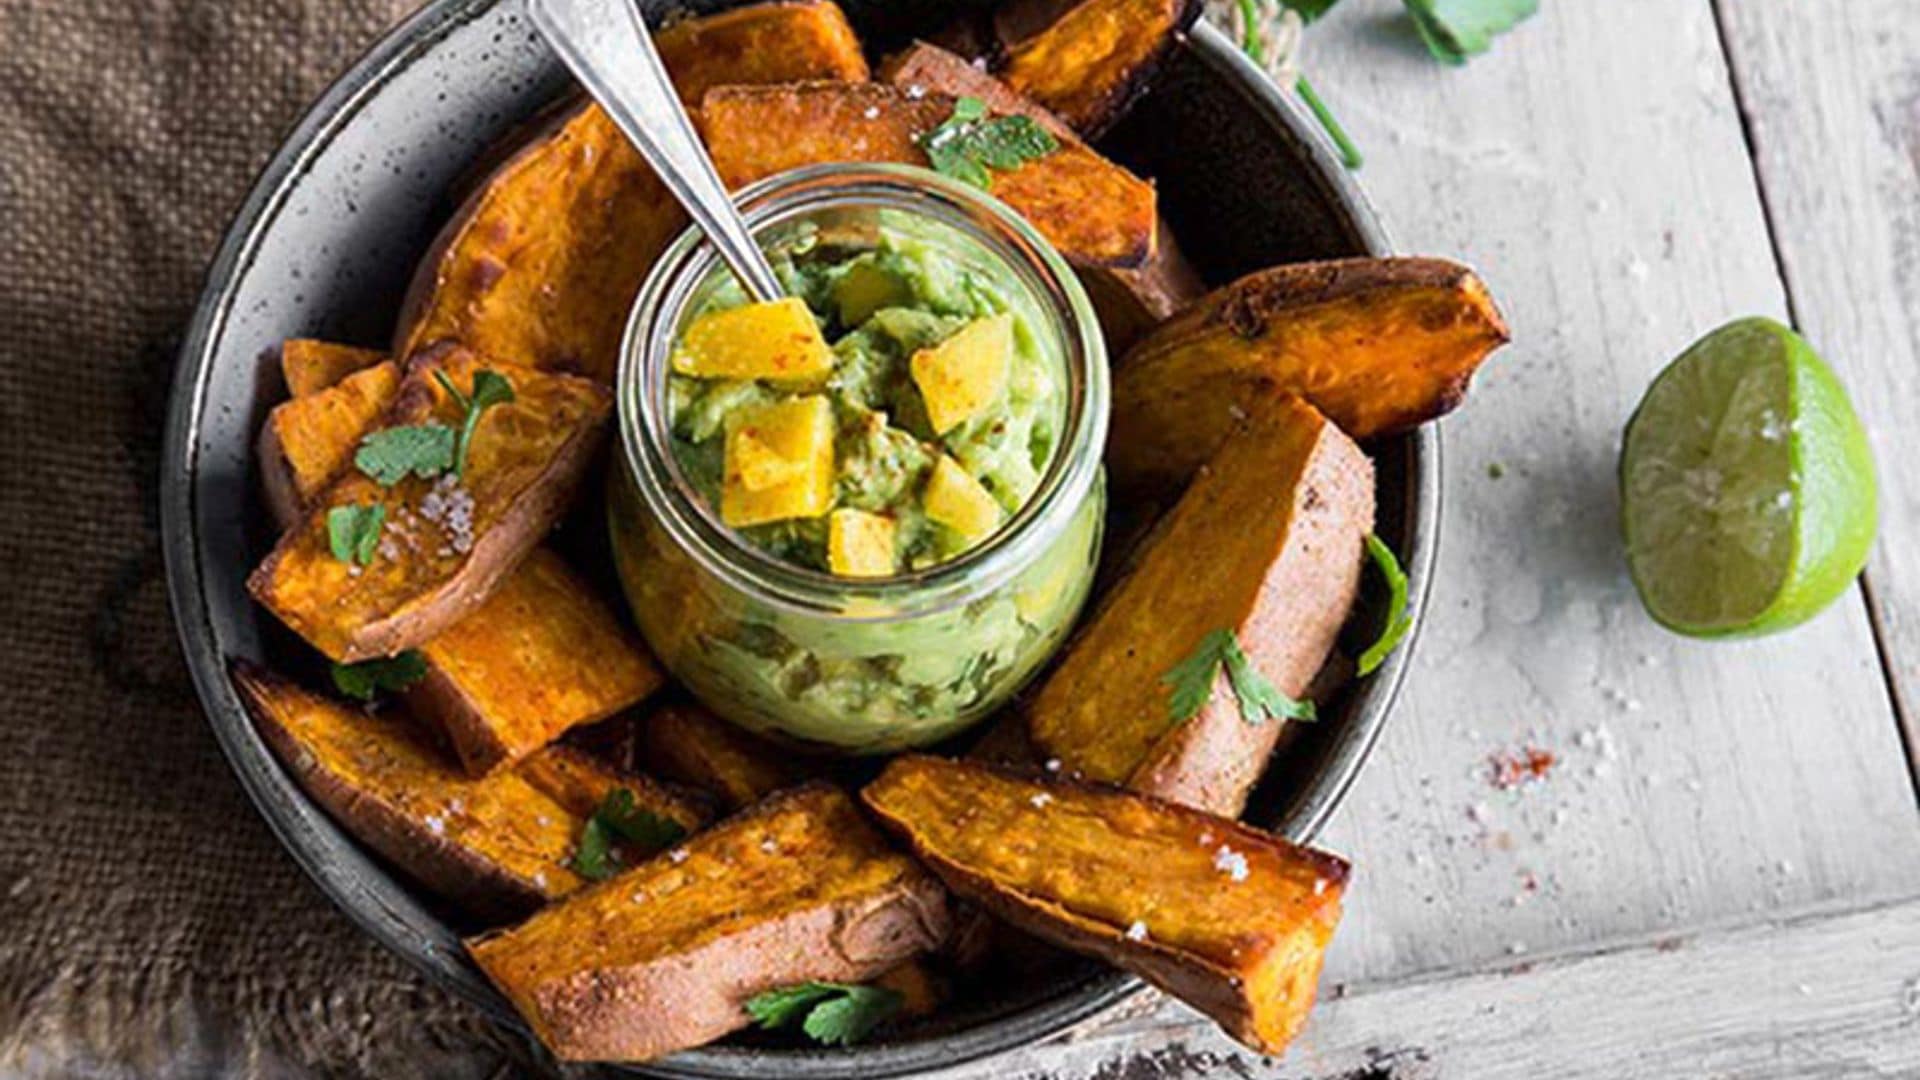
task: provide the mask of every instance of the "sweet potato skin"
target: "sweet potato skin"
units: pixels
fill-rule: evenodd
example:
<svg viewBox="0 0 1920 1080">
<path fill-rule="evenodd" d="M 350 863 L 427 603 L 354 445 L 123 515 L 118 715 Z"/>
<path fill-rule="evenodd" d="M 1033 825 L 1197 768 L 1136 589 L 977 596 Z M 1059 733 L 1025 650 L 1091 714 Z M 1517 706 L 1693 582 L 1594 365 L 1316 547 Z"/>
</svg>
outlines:
<svg viewBox="0 0 1920 1080">
<path fill-rule="evenodd" d="M 282 373 L 290 395 L 299 398 L 334 386 L 354 373 L 386 361 L 387 357 L 379 351 L 314 339 L 288 339 L 282 343 L 278 354 Z"/>
<path fill-rule="evenodd" d="M 635 636 L 560 557 L 547 548 L 536 548 L 474 612 L 419 648 L 429 665 L 429 675 L 407 692 L 411 710 L 440 724 L 467 771 L 477 776 L 520 759 L 574 727 L 595 723 L 643 700 L 664 685 L 665 676 Z"/>
<path fill-rule="evenodd" d="M 703 98 L 699 122 L 720 177 L 733 188 L 794 167 L 826 161 L 896 162 L 924 166 L 929 162 L 916 141 L 951 116 L 954 98 L 931 92 L 916 98 L 894 87 L 877 84 L 809 83 L 784 86 L 715 88 Z M 1153 187 L 1076 142 L 1064 144 L 1054 153 L 992 176 L 991 193 L 1017 210 L 1070 261 L 1078 265 L 1138 267 L 1152 254 L 1156 200 Z"/>
<path fill-rule="evenodd" d="M 823 783 L 786 790 L 690 839 L 669 855 L 653 859 L 542 911 L 518 927 L 468 941 L 469 954 L 522 1013 L 547 1048 L 562 1060 L 643 1061 L 718 1038 L 749 1023 L 741 1005 L 757 992 L 810 980 L 863 982 L 938 945 L 949 930 L 945 893 L 936 880 L 910 859 L 892 850 L 844 792 Z"/>
<path fill-rule="evenodd" d="M 1233 630 L 1257 668 L 1284 694 L 1301 699 L 1331 650 L 1355 598 L 1374 507 L 1372 465 L 1350 439 L 1300 399 L 1271 392 L 1260 400 L 1148 541 L 1135 563 L 1082 628 L 1027 708 L 1031 736 L 1041 756 L 1058 758 L 1069 773 L 1127 786 L 1214 812 L 1236 817 L 1280 736 L 1281 720 L 1250 724 L 1242 718 L 1224 672 L 1217 674 L 1211 697 L 1191 719 L 1177 723 L 1169 717 L 1166 675 L 1216 629 Z M 1195 562 L 1208 568 L 1204 588 L 1193 583 Z"/>
<path fill-rule="evenodd" d="M 799 772 L 790 767 L 782 751 L 721 719 L 696 703 L 674 700 L 654 710 L 637 724 L 638 759 L 649 772 L 712 794 L 729 810 L 741 810 L 766 796 L 798 782 Z"/>
<path fill-rule="evenodd" d="M 1310 401 L 1356 440 L 1393 434 L 1448 412 L 1463 399 L 1469 380 L 1486 355 L 1509 339 L 1507 328 L 1484 285 L 1467 267 L 1434 258 L 1348 259 L 1284 266 L 1254 273 L 1208 295 L 1134 345 L 1115 369 L 1108 467 L 1117 491 L 1143 496 L 1177 489 L 1219 444 L 1246 398 L 1268 384 L 1296 393 Z"/>
<path fill-rule="evenodd" d="M 530 366 L 584 374 L 604 382 L 611 380 L 627 313 L 651 262 L 686 222 L 684 214 L 606 114 L 593 104 L 560 115 L 521 151 L 503 163 L 450 220 L 417 270 L 395 335 L 396 356 L 451 338 L 490 355 L 516 358 Z M 858 41 L 837 5 L 824 0 L 756 5 L 679 23 L 655 34 L 654 41 L 683 98 L 693 104 L 712 85 L 820 79 L 864 80 L 869 72 Z"/>
<path fill-rule="evenodd" d="M 400 365 L 384 361 L 345 374 L 335 385 L 315 386 L 325 372 L 309 366 L 301 377 L 309 387 L 304 393 L 275 407 L 261 427 L 257 451 L 264 495 L 277 524 L 284 530 L 299 520 L 301 513 L 350 462 L 361 435 L 387 411 L 397 393 L 401 377 Z"/>
<path fill-rule="evenodd" d="M 568 866 L 585 821 L 608 791 L 619 785 L 633 790 L 639 803 L 693 830 L 706 820 L 702 806 L 642 779 L 617 773 L 572 750 L 554 747 L 528 758 L 521 766 L 477 780 L 460 775 L 423 742 L 413 725 L 389 712 L 374 714 L 310 692 L 257 666 L 236 660 L 231 677 L 265 741 L 303 789 L 361 841 L 437 893 L 485 920 L 516 918 L 585 884 Z"/>
<path fill-rule="evenodd" d="M 426 643 L 484 602 L 498 583 L 546 533 L 565 506 L 604 434 L 612 400 L 608 390 L 585 379 L 489 363 L 465 349 L 446 345 L 413 357 L 384 424 L 395 427 L 434 419 L 458 427 L 461 409 L 432 377 L 439 370 L 462 388 L 471 386 L 475 371 L 489 367 L 509 377 L 517 399 L 486 410 L 473 437 L 465 481 L 455 486 L 472 496 L 470 543 L 448 525 L 421 516 L 422 501 L 439 482 L 410 477 L 387 489 L 354 470 L 343 473 L 255 570 L 247 585 L 255 598 L 327 656 L 344 662 L 389 655 Z M 335 506 L 386 505 L 388 518 L 381 553 L 365 568 L 334 559 L 328 542 L 327 511 Z"/>
<path fill-rule="evenodd" d="M 1032 777 L 980 763 L 909 755 L 896 759 L 860 794 L 865 803 L 953 892 L 1043 940 L 1114 963 L 1206 1013 L 1237 1039 L 1262 1053 L 1281 1054 L 1310 1009 L 1325 947 L 1336 925 L 1349 868 L 1339 857 L 1297 846 L 1237 822 L 1122 790 Z"/>
<path fill-rule="evenodd" d="M 996 71 L 1009 86 L 1060 116 L 1088 139 L 1096 138 L 1117 121 L 1143 92 L 1172 47 L 1176 33 L 1188 27 L 1200 12 L 1199 0 L 1083 0 L 1065 5 L 1059 0 L 1014 0 L 995 13 L 995 34 L 1001 58 Z"/>
</svg>

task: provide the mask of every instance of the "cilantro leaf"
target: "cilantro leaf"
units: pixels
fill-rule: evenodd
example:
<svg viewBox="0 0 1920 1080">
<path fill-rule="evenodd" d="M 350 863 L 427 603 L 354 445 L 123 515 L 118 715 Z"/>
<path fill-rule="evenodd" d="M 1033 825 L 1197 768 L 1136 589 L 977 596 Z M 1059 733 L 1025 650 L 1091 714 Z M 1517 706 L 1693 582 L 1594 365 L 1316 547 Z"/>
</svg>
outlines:
<svg viewBox="0 0 1920 1080">
<path fill-rule="evenodd" d="M 610 790 L 583 828 L 571 868 L 583 877 L 596 881 L 611 877 L 624 867 L 624 862 L 613 846 L 615 839 L 622 839 L 650 854 L 676 843 L 686 835 L 686 829 L 678 823 L 638 805 L 633 792 L 625 787 Z"/>
<path fill-rule="evenodd" d="M 746 1012 L 765 1029 L 789 1028 L 797 1021 L 808 1036 L 824 1044 L 849 1045 L 862 1039 L 897 1012 L 905 999 L 897 991 L 877 986 L 820 982 L 808 982 L 764 992 L 748 1000 L 744 1005 Z"/>
<path fill-rule="evenodd" d="M 394 656 L 349 664 L 333 663 L 331 670 L 332 682 L 341 693 L 361 701 L 370 701 L 380 692 L 396 692 L 404 690 L 423 679 L 427 673 L 427 664 L 422 654 L 415 650 L 408 650 Z"/>
<path fill-rule="evenodd" d="M 1434 57 L 1445 63 L 1456 66 L 1463 65 L 1472 56 L 1487 52 L 1496 36 L 1538 12 L 1538 0 L 1404 0 L 1405 6 L 1421 37 Z"/>
<path fill-rule="evenodd" d="M 456 475 L 463 480 L 471 442 L 482 413 L 491 406 L 514 402 L 515 394 L 510 381 L 504 376 L 490 369 L 480 369 L 474 373 L 471 395 L 461 392 L 443 370 L 435 369 L 433 375 L 439 384 L 465 412 L 453 453 L 453 467 Z"/>
<path fill-rule="evenodd" d="M 370 505 L 350 504 L 329 509 L 326 520 L 330 551 L 337 560 L 365 566 L 370 564 L 377 549 L 386 514 L 386 506 L 379 504 Z"/>
<path fill-rule="evenodd" d="M 1243 719 L 1250 724 L 1257 724 L 1267 719 L 1317 720 L 1317 712 L 1311 700 L 1296 700 L 1283 693 L 1260 673 L 1237 641 L 1230 638 L 1224 658 L 1230 686 L 1234 693 Z"/>
<path fill-rule="evenodd" d="M 868 986 L 849 986 L 844 989 L 844 996 L 817 1004 L 802 1022 L 805 1033 L 822 1044 L 847 1046 L 861 1040 L 900 1009 L 903 999 L 901 994 L 888 988 Z"/>
<path fill-rule="evenodd" d="M 1208 700 L 1227 647 L 1235 644 L 1231 630 L 1217 629 L 1205 635 L 1193 652 L 1163 675 L 1161 681 L 1170 688 L 1169 703 L 1170 718 L 1176 722 L 1183 722 L 1193 717 Z"/>
<path fill-rule="evenodd" d="M 363 438 L 354 457 L 354 464 L 363 473 L 385 487 L 393 486 L 411 473 L 425 479 L 432 478 L 453 465 L 456 438 L 453 430 L 442 424 L 431 422 L 426 424 L 395 427 L 372 432 Z"/>
<path fill-rule="evenodd" d="M 678 823 L 638 805 L 633 792 L 626 788 L 617 788 L 607 794 L 594 816 L 624 840 L 651 851 L 656 851 L 670 846 L 686 836 L 686 829 Z"/>
<path fill-rule="evenodd" d="M 622 862 L 612 847 L 612 833 L 597 815 L 588 819 L 584 827 L 572 861 L 569 865 L 574 872 L 591 881 L 602 881 L 615 875 L 622 867 Z"/>
<path fill-rule="evenodd" d="M 1044 157 L 1060 148 L 1056 138 L 1026 115 L 989 117 L 984 101 L 974 97 L 957 98 L 950 116 L 931 132 L 916 138 L 934 170 L 982 188 L 991 187 L 991 170 L 1011 170 L 1028 161 Z"/>
<path fill-rule="evenodd" d="M 1365 540 L 1368 553 L 1388 584 L 1390 595 L 1387 621 L 1376 641 L 1363 652 L 1357 661 L 1356 674 L 1361 677 L 1372 673 L 1398 645 L 1411 628 L 1412 620 L 1408 607 L 1409 587 L 1408 579 L 1392 550 L 1376 534 L 1369 533 Z"/>
<path fill-rule="evenodd" d="M 841 988 L 834 984 L 808 982 L 762 992 L 744 1002 L 744 1010 L 763 1028 L 774 1029 L 791 1026 L 802 1019 L 819 1003 L 839 994 Z"/>
<path fill-rule="evenodd" d="M 1216 677 L 1223 665 L 1243 721 L 1255 725 L 1271 718 L 1317 719 L 1312 702 L 1292 699 L 1272 685 L 1255 667 L 1232 632 L 1222 627 L 1204 635 L 1193 653 L 1169 670 L 1161 680 L 1170 687 L 1169 716 L 1176 723 L 1192 718 L 1210 698 Z"/>
</svg>

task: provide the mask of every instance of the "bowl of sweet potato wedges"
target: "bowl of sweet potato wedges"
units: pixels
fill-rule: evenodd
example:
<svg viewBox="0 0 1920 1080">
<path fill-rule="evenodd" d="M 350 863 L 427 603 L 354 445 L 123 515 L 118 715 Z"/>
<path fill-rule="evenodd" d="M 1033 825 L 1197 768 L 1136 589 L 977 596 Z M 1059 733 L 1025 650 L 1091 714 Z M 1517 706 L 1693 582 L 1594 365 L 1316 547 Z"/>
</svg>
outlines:
<svg viewBox="0 0 1920 1080">
<path fill-rule="evenodd" d="M 605 115 L 580 96 L 511 0 L 440 0 L 402 24 L 323 95 L 259 178 L 213 264 L 176 379 L 167 432 L 162 531 L 179 633 L 214 730 L 241 782 L 291 854 L 348 916 L 427 974 L 537 1039 L 554 1058 L 675 1076 L 890 1076 L 982 1057 L 1061 1032 L 1149 983 L 1201 1011 L 1255 1051 L 1279 1055 L 1306 1020 L 1351 867 L 1310 845 L 1379 735 L 1403 675 L 1433 563 L 1440 467 L 1435 419 L 1460 405 L 1476 366 L 1508 336 L 1495 304 L 1472 271 L 1444 259 L 1395 257 L 1356 187 L 1278 92 L 1183 0 L 1007 0 L 995 5 L 804 0 L 754 4 L 646 5 L 662 56 L 730 186 L 833 160 L 925 165 L 924 130 L 957 114 L 1026 118 L 1052 136 L 1047 154 L 991 172 L 987 185 L 1071 263 L 1097 310 L 1111 363 L 1110 514 L 1096 595 L 1062 649 L 1007 710 L 950 743 L 877 761 L 807 754 L 751 736 L 705 709 L 648 652 L 613 576 L 601 494 L 620 461 L 611 419 L 622 332 L 643 277 L 687 221 Z"/>
</svg>

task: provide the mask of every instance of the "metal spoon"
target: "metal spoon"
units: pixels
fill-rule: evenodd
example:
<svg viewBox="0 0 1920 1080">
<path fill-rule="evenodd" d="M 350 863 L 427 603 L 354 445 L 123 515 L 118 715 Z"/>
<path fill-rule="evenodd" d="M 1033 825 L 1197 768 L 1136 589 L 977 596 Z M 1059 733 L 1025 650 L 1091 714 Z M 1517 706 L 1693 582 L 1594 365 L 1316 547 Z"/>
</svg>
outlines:
<svg viewBox="0 0 1920 1080">
<path fill-rule="evenodd" d="M 611 117 L 689 213 L 755 301 L 779 299 L 785 291 L 722 184 L 681 103 L 633 0 L 526 0 L 531 21 L 590 94 Z"/>
</svg>

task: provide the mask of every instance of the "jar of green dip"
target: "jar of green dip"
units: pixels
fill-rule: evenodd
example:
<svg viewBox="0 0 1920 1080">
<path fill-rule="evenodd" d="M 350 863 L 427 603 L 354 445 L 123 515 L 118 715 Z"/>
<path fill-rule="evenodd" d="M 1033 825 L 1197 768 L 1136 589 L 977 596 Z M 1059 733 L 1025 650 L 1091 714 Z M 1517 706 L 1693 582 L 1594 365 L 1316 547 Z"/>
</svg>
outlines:
<svg viewBox="0 0 1920 1080">
<path fill-rule="evenodd" d="M 918 168 L 863 164 L 815 166 L 772 177 L 741 194 L 741 209 L 789 293 L 780 303 L 753 305 L 697 230 L 683 234 L 654 267 L 628 324 L 618 387 L 622 454 L 610 482 L 610 521 L 616 565 L 639 627 L 664 665 L 711 709 L 746 728 L 814 748 L 872 755 L 928 744 L 957 733 L 1007 702 L 1063 642 L 1085 601 L 1097 559 L 1106 502 L 1100 462 L 1108 415 L 1107 356 L 1088 298 L 1060 256 L 1014 212 L 976 187 Z"/>
</svg>

